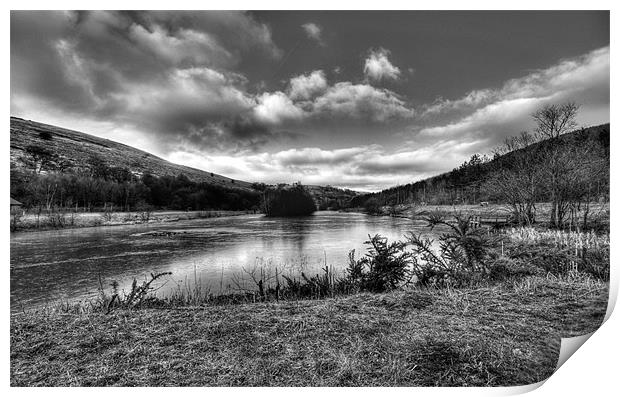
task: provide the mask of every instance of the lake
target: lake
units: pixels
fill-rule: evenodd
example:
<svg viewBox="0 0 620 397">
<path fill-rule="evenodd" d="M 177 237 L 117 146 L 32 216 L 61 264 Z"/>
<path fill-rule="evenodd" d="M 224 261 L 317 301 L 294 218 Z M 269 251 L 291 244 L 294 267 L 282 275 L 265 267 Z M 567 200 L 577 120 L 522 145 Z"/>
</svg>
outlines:
<svg viewBox="0 0 620 397">
<path fill-rule="evenodd" d="M 280 274 L 299 276 L 301 271 L 314 275 L 327 263 L 339 271 L 344 271 L 348 261 L 348 251 L 355 249 L 357 258 L 365 253 L 368 234 L 380 234 L 392 240 L 399 239 L 408 231 L 427 232 L 423 222 L 400 218 L 369 216 L 364 214 L 321 211 L 311 216 L 295 218 L 268 218 L 261 214 L 149 224 L 15 233 L 11 234 L 11 311 L 56 304 L 61 301 L 86 300 L 97 297 L 100 281 L 109 293 L 111 281 L 117 281 L 126 291 L 134 277 L 140 282 L 152 272 L 173 272 L 159 284 L 157 294 L 164 295 L 176 289 L 197 283 L 215 294 L 237 290 L 241 287 L 252 288 L 249 274 L 252 270 L 262 268 L 272 272 L 277 266 Z"/>
</svg>

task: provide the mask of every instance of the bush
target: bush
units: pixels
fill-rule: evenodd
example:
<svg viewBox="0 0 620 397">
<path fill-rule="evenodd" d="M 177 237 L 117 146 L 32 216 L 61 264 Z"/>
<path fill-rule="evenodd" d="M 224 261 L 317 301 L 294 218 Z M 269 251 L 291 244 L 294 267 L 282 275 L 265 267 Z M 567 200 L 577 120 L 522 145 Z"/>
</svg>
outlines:
<svg viewBox="0 0 620 397">
<path fill-rule="evenodd" d="M 413 270 L 420 284 L 426 285 L 449 282 L 457 285 L 470 283 L 483 278 L 489 274 L 488 264 L 495 254 L 490 249 L 496 245 L 496 241 L 483 233 L 482 229 L 471 228 L 471 216 L 454 215 L 455 222 L 446 221 L 439 213 L 433 213 L 426 219 L 431 230 L 440 225 L 447 226 L 450 230 L 439 237 L 439 249 L 437 253 L 434 248 L 434 239 L 410 232 L 406 237 L 408 245 L 412 246 L 412 254 Z"/>
<path fill-rule="evenodd" d="M 398 241 L 389 244 L 387 239 L 379 235 L 369 236 L 369 240 L 364 243 L 370 246 L 368 251 L 364 257 L 355 262 L 353 255 L 354 251 L 349 254 L 349 266 L 347 269 L 348 279 L 350 284 L 358 286 L 360 290 L 364 290 L 374 292 L 380 292 L 396 288 L 410 277 L 411 254 L 405 251 L 405 243 Z"/>
</svg>

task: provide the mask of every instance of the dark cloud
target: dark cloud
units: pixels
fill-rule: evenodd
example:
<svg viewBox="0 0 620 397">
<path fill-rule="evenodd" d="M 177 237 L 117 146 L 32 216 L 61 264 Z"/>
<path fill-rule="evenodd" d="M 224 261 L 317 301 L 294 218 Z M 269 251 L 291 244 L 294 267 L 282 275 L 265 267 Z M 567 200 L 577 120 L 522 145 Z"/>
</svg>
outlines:
<svg viewBox="0 0 620 397">
<path fill-rule="evenodd" d="M 247 79 L 233 69 L 246 52 L 262 52 L 267 59 L 277 59 L 281 54 L 271 39 L 270 29 L 247 14 L 236 12 L 194 13 L 184 12 L 96 12 L 11 12 L 11 27 L 12 107 L 22 109 L 30 101 L 58 112 L 97 119 L 114 119 L 149 131 L 165 144 L 166 140 L 203 135 L 200 141 L 207 145 L 222 145 L 236 140 L 235 146 L 252 145 L 266 137 L 277 136 L 259 123 L 247 126 L 237 120 L 246 120 L 256 101 L 245 89 Z"/>
</svg>

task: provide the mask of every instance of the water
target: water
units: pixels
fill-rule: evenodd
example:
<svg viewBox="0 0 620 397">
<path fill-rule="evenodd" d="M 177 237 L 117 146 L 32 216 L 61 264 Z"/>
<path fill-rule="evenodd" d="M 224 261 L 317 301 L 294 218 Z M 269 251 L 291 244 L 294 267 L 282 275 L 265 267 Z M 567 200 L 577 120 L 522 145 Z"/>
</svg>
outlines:
<svg viewBox="0 0 620 397">
<path fill-rule="evenodd" d="M 126 290 L 135 276 L 140 282 L 152 272 L 173 272 L 158 284 L 158 294 L 165 294 L 189 284 L 198 283 L 215 294 L 253 287 L 249 275 L 252 269 L 262 268 L 273 272 L 277 266 L 280 274 L 299 275 L 301 271 L 314 275 L 326 262 L 340 272 L 346 267 L 348 251 L 355 249 L 357 258 L 365 253 L 364 241 L 368 240 L 368 234 L 381 234 L 392 240 L 401 238 L 408 231 L 426 231 L 422 222 L 401 218 L 375 217 L 362 214 L 321 211 L 309 217 L 289 218 L 268 218 L 261 215 L 249 215 L 221 218 L 199 219 L 170 223 L 15 233 L 11 235 L 11 307 L 13 311 L 54 304 L 68 300 L 87 300 L 95 297 L 101 281 L 105 289 L 110 292 L 110 283 L 115 279 Z"/>
</svg>

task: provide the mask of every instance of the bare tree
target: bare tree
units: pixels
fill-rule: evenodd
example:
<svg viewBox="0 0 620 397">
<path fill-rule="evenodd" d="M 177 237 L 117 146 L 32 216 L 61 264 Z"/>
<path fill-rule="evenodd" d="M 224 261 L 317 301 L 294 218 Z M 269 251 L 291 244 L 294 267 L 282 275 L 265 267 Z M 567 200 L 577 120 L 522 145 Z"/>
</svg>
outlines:
<svg viewBox="0 0 620 397">
<path fill-rule="evenodd" d="M 532 117 L 537 125 L 535 130 L 538 137 L 542 142 L 542 152 L 543 168 L 546 172 L 545 187 L 548 192 L 551 204 L 550 223 L 551 227 L 562 227 L 567 208 L 570 201 L 569 197 L 575 195 L 570 186 L 577 186 L 574 179 L 578 177 L 580 162 L 578 153 L 569 153 L 575 149 L 556 139 L 560 136 L 576 128 L 576 116 L 580 107 L 574 102 L 567 102 L 562 104 L 547 105 L 533 113 Z M 571 185 L 567 186 L 567 181 L 573 181 Z"/>
<path fill-rule="evenodd" d="M 532 118 L 536 121 L 537 126 L 535 130 L 538 135 L 540 140 L 547 139 L 554 139 L 565 133 L 572 131 L 578 126 L 575 120 L 580 106 L 573 102 L 567 102 L 562 104 L 556 104 L 546 105 L 532 114 Z"/>
<path fill-rule="evenodd" d="M 535 148 L 531 148 L 527 151 L 522 150 L 535 142 L 534 135 L 523 132 L 518 136 L 507 138 L 504 144 L 494 149 L 495 157 L 503 156 L 500 169 L 496 170 L 484 184 L 483 190 L 490 194 L 492 198 L 507 204 L 510 210 L 512 220 L 520 224 L 530 225 L 536 222 L 536 201 L 540 197 L 542 182 L 544 175 L 537 163 L 541 153 Z"/>
</svg>

